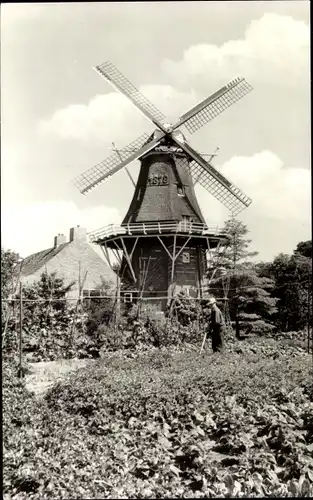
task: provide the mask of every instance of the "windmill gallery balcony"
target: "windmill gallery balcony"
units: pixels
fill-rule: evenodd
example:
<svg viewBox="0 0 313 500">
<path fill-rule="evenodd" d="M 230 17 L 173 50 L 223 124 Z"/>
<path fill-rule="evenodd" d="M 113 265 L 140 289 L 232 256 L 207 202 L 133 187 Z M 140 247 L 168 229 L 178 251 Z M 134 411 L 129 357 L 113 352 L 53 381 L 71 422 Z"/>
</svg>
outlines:
<svg viewBox="0 0 313 500">
<path fill-rule="evenodd" d="M 109 240 L 115 237 L 124 236 L 140 236 L 140 237 L 156 235 L 170 235 L 174 234 L 178 235 L 193 235 L 193 237 L 217 237 L 219 239 L 223 237 L 227 238 L 222 229 L 217 226 L 211 226 L 201 223 L 196 223 L 188 221 L 184 221 L 180 222 L 156 222 L 134 223 L 119 225 L 111 224 L 89 233 L 90 242 L 99 244 L 103 241 Z"/>
</svg>

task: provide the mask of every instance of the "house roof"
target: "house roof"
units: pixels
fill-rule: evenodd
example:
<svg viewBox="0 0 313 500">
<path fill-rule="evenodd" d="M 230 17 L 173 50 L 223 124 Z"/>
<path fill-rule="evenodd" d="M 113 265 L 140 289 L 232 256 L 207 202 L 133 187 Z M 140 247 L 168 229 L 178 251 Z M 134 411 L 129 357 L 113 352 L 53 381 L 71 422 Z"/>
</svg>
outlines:
<svg viewBox="0 0 313 500">
<path fill-rule="evenodd" d="M 23 276 L 31 275 L 41 268 L 46 264 L 69 244 L 69 241 L 56 247 L 41 251 L 33 254 L 27 257 L 22 261 L 20 269 Z"/>
</svg>

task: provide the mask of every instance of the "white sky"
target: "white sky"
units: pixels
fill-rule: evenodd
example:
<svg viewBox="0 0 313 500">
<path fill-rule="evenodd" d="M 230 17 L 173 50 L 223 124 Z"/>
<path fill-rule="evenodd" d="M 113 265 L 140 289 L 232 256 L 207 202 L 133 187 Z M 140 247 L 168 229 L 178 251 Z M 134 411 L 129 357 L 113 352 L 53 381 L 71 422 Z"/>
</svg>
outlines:
<svg viewBox="0 0 313 500">
<path fill-rule="evenodd" d="M 2 224 L 2 246 L 18 251 L 22 256 L 51 247 L 55 233 L 68 233 L 71 226 L 79 224 L 90 231 L 110 223 L 119 223 L 127 210 L 134 190 L 124 170 L 84 197 L 71 186 L 71 179 L 112 153 L 109 149 L 113 140 L 120 147 L 125 146 L 143 132 L 151 130 L 151 126 L 124 97 L 116 93 L 91 67 L 109 59 L 162 111 L 171 118 L 182 113 L 236 76 L 245 76 L 255 90 L 191 137 L 189 142 L 201 153 L 211 153 L 218 145 L 220 150 L 214 164 L 253 199 L 253 204 L 239 216 L 248 225 L 254 248 L 260 251 L 259 259 L 271 259 L 280 252 L 291 253 L 299 241 L 311 239 L 310 106 L 309 83 L 309 1 L 257 2 L 208 2 L 3 4 L 1 10 Z M 229 214 L 207 191 L 197 188 L 198 199 L 208 224 L 222 224 Z M 134 175 L 138 172 L 138 165 L 134 164 L 129 168 Z"/>
</svg>

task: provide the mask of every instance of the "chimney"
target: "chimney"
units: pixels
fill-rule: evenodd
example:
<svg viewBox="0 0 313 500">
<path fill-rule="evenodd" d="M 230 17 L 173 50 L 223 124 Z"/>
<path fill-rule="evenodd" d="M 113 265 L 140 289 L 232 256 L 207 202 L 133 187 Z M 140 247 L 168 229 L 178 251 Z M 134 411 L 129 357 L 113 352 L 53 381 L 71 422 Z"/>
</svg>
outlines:
<svg viewBox="0 0 313 500">
<path fill-rule="evenodd" d="M 86 228 L 83 228 L 78 225 L 79 226 L 74 227 L 70 229 L 70 242 L 77 241 L 77 240 L 82 241 L 87 241 L 87 233 Z"/>
<path fill-rule="evenodd" d="M 62 244 L 66 243 L 66 238 L 64 234 L 60 234 L 60 232 L 58 235 L 54 237 L 54 248 L 55 248 L 61 245 Z"/>
</svg>

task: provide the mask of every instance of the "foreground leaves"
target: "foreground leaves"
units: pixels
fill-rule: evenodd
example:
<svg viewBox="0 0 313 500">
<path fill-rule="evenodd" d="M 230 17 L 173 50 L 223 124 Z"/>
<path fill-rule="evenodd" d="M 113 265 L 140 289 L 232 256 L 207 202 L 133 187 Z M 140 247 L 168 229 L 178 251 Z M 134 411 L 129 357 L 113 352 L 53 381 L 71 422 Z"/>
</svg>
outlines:
<svg viewBox="0 0 313 500">
<path fill-rule="evenodd" d="M 270 357 L 262 355 L 260 346 L 254 345 L 255 353 L 243 347 L 243 353 L 232 352 L 223 356 L 207 354 L 200 357 L 195 351 L 175 352 L 156 350 L 128 360 L 117 355 L 93 363 L 51 388 L 42 400 L 35 399 L 12 375 L 8 367 L 5 373 L 4 396 L 4 491 L 7 499 L 76 498 L 165 498 L 273 496 L 312 496 L 313 461 L 312 456 L 313 431 L 312 376 L 309 357 L 303 355 Z"/>
</svg>

